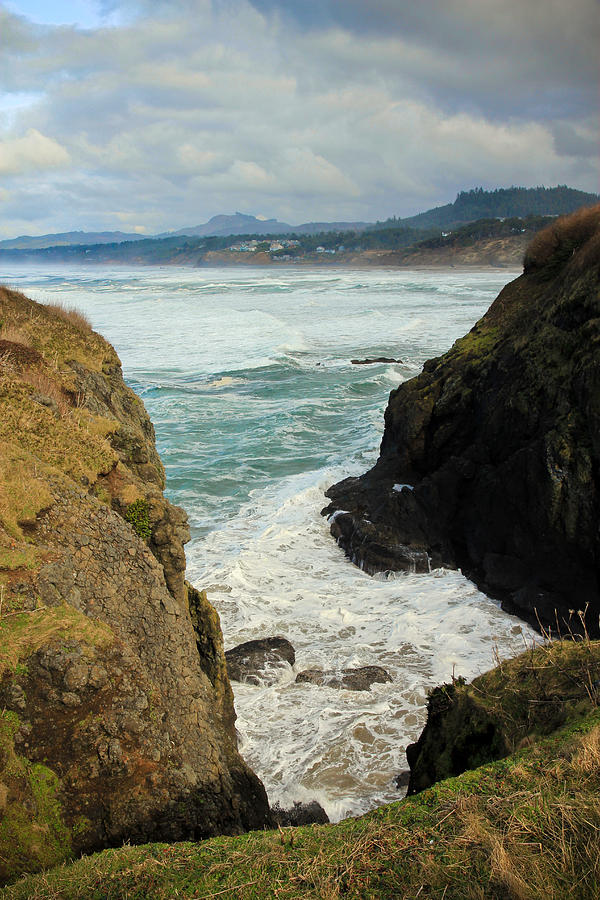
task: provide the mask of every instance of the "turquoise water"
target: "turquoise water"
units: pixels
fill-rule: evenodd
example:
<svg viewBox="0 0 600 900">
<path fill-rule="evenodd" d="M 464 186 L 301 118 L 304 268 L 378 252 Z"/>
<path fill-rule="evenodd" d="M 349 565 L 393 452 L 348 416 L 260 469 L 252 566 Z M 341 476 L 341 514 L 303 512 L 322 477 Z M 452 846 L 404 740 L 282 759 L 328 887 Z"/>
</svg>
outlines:
<svg viewBox="0 0 600 900">
<path fill-rule="evenodd" d="M 205 588 L 220 613 L 227 647 L 257 636 L 283 634 L 296 646 L 297 662 L 274 686 L 235 686 L 240 748 L 267 786 L 271 799 L 283 802 L 317 797 L 334 819 L 398 797 L 393 776 L 405 767 L 404 748 L 421 730 L 425 689 L 455 673 L 470 676 L 493 665 L 494 653 L 517 650 L 529 632 L 454 571 L 371 579 L 347 562 L 331 538 L 320 514 L 326 487 L 342 477 L 363 471 L 376 460 L 388 391 L 418 372 L 425 360 L 444 351 L 476 322 L 514 272 L 266 269 L 72 269 L 59 272 L 13 268 L 2 279 L 39 300 L 77 305 L 118 350 L 127 380 L 142 398 L 156 427 L 157 444 L 167 472 L 167 495 L 188 510 L 193 535 L 187 550 L 189 577 Z M 329 668 L 382 664 L 395 680 L 361 694 L 293 683 L 296 671 L 312 667 Z M 351 358 L 398 357 L 401 363 L 354 366 Z"/>
</svg>

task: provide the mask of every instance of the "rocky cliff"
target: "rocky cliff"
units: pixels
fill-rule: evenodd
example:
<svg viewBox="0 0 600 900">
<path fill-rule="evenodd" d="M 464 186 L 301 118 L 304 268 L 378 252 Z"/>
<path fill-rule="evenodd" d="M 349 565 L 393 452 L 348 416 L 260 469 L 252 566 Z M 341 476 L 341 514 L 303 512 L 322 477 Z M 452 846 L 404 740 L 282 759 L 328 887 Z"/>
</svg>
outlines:
<svg viewBox="0 0 600 900">
<path fill-rule="evenodd" d="M 329 489 L 331 530 L 347 554 L 369 572 L 406 569 L 421 571 L 438 565 L 459 566 L 483 589 L 502 600 L 506 608 L 533 622 L 563 633 L 582 629 L 582 617 L 590 633 L 598 635 L 600 539 L 599 528 L 600 420 L 600 210 L 600 205 L 561 219 L 535 237 L 526 253 L 523 275 L 505 287 L 483 318 L 443 356 L 426 362 L 422 373 L 391 393 L 385 416 L 385 430 L 377 465 L 362 477 L 348 479 Z"/>
<path fill-rule="evenodd" d="M 513 659 L 501 662 L 497 667 L 467 683 L 462 679 L 435 688 L 428 696 L 426 724 L 417 742 L 407 747 L 407 758 L 411 769 L 408 794 L 418 793 L 438 782 L 510 755 L 563 728 L 577 723 L 597 708 L 600 701 L 600 643 L 585 640 L 581 642 L 558 641 L 531 648 Z"/>
<path fill-rule="evenodd" d="M 163 498 L 164 472 L 154 445 L 154 432 L 140 399 L 123 383 L 118 355 L 81 317 L 68 310 L 40 305 L 4 287 L 0 291 L 0 851 L 0 880 L 57 862 L 72 855 L 129 841 L 176 840 L 259 828 L 271 822 L 264 788 L 237 753 L 232 695 L 227 675 L 218 616 L 205 597 L 186 583 L 183 545 L 189 537 L 186 514 Z"/>
</svg>

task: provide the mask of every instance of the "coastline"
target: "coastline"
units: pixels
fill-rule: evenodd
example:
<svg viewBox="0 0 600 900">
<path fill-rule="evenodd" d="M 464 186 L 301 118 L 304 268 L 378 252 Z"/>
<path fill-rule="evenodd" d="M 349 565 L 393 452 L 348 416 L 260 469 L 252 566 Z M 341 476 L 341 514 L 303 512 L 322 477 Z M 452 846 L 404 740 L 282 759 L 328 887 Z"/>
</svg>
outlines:
<svg viewBox="0 0 600 900">
<path fill-rule="evenodd" d="M 174 250 L 168 258 L 159 259 L 143 249 L 129 256 L 103 246 L 92 256 L 53 248 L 57 251 L 0 251 L 0 266 L 24 265 L 29 266 L 81 266 L 85 268 L 107 266 L 128 268 L 142 266 L 197 268 L 225 267 L 238 268 L 253 268 L 378 269 L 404 271 L 408 269 L 423 270 L 461 269 L 473 271 L 480 268 L 492 270 L 521 269 L 529 234 L 520 234 L 506 238 L 481 239 L 464 246 L 450 245 L 442 247 L 399 250 L 379 249 L 331 253 L 310 251 L 301 257 L 282 259 L 263 251 L 253 253 L 227 250 L 202 250 L 182 247 Z"/>
</svg>

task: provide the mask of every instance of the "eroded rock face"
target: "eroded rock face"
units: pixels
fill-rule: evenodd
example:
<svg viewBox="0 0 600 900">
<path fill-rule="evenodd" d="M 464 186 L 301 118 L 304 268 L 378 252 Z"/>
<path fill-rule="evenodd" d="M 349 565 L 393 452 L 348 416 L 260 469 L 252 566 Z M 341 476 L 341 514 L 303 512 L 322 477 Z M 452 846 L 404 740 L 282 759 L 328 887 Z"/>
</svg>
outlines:
<svg viewBox="0 0 600 900">
<path fill-rule="evenodd" d="M 577 610 L 588 610 L 584 617 L 590 634 L 598 634 L 600 542 L 597 526 L 600 510 L 600 207 L 561 220 L 533 240 L 526 257 L 525 274 L 505 287 L 482 320 L 444 356 L 426 362 L 422 374 L 392 391 L 385 415 L 385 430 L 377 465 L 362 477 L 347 479 L 327 491 L 332 533 L 349 556 L 368 572 L 407 569 L 426 571 L 429 566 L 459 566 L 482 588 L 529 622 L 566 633 L 583 628 Z"/>
<path fill-rule="evenodd" d="M 351 668 L 339 670 L 327 670 L 311 669 L 300 672 L 296 677 L 296 683 L 307 683 L 340 689 L 359 691 L 368 691 L 373 683 L 387 683 L 392 681 L 391 675 L 383 668 L 378 666 L 367 666 L 363 667 Z"/>
<path fill-rule="evenodd" d="M 253 684 L 268 684 L 277 681 L 282 669 L 287 665 L 293 666 L 295 661 L 295 651 L 292 645 L 287 639 L 278 636 L 253 640 L 241 644 L 227 651 L 225 655 L 229 677 L 233 680 Z"/>
<path fill-rule="evenodd" d="M 184 543 L 189 537 L 186 514 L 162 497 L 164 474 L 154 446 L 154 431 L 141 402 L 123 383 L 116 353 L 106 342 L 16 293 L 0 289 L 1 319 L 31 343 L 36 352 L 5 355 L 0 366 L 0 393 L 4 412 L 0 425 L 0 465 L 4 491 L 0 530 L 2 613 L 0 632 L 0 881 L 59 862 L 71 855 L 128 842 L 189 839 L 262 827 L 271 821 L 265 789 L 237 753 L 232 692 L 228 681 L 219 618 L 205 596 L 185 583 Z"/>
</svg>

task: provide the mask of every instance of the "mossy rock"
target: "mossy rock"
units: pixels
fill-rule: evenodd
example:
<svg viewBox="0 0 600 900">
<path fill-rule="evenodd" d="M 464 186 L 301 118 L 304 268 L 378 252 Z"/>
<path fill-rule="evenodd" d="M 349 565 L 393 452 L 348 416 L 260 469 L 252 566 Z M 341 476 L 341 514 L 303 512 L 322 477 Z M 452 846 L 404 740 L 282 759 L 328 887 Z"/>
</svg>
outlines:
<svg viewBox="0 0 600 900">
<path fill-rule="evenodd" d="M 131 503 L 127 508 L 124 517 L 132 526 L 137 535 L 146 542 L 148 542 L 152 534 L 149 515 L 150 511 L 148 502 L 145 498 L 140 498 Z"/>
<path fill-rule="evenodd" d="M 486 593 L 501 600 L 505 609 L 558 637 L 572 632 L 600 636 L 600 546 L 597 536 L 600 501 L 600 205 L 557 221 L 535 238 L 526 254 L 525 273 L 505 287 L 482 319 L 443 356 L 425 363 L 421 374 L 392 391 L 385 414 L 385 428 L 377 465 L 359 478 L 348 479 L 329 489 L 325 515 L 345 511 L 332 521 L 332 532 L 349 557 L 369 572 L 410 569 L 412 561 L 406 547 L 429 558 L 432 566 L 458 567 Z M 413 485 L 413 491 L 394 492 L 396 483 Z"/>
<path fill-rule="evenodd" d="M 15 713 L 4 710 L 0 712 L 0 883 L 9 881 L 19 874 L 52 867 L 72 856 L 71 833 L 65 822 L 59 795 L 59 779 L 51 769 L 41 763 L 33 763 L 15 752 L 14 737 L 20 726 L 19 718 Z"/>
<path fill-rule="evenodd" d="M 408 794 L 423 790 L 437 782 L 509 755 L 521 746 L 579 719 L 594 710 L 600 701 L 600 641 L 557 641 L 529 650 L 467 683 L 463 679 L 435 688 L 428 696 L 426 725 L 418 741 L 407 748 L 407 757 L 411 770 Z"/>
</svg>

